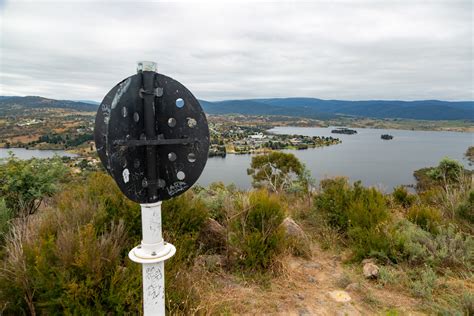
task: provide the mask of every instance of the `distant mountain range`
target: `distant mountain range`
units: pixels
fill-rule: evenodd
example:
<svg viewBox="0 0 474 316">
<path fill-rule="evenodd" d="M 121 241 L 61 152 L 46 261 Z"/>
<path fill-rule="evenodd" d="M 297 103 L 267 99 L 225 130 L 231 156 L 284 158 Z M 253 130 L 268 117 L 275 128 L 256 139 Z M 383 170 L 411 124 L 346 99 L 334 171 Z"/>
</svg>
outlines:
<svg viewBox="0 0 474 316">
<path fill-rule="evenodd" d="M 218 101 L 212 102 L 203 100 L 199 101 L 207 114 L 235 114 L 258 115 L 281 115 L 324 119 L 333 118 L 339 115 L 380 118 L 395 118 L 429 120 L 474 120 L 474 101 L 458 101 L 454 102 L 434 100 L 412 101 L 392 101 L 380 100 L 358 101 L 326 100 L 314 98 L 271 98 L 267 99 L 251 99 Z M 54 100 L 36 96 L 16 97 L 0 96 L 0 110 L 15 109 L 50 107 L 55 108 L 68 108 L 86 111 L 96 111 L 98 106 L 99 102 L 86 100 L 79 101 L 61 100 Z"/>
<path fill-rule="evenodd" d="M 346 115 L 363 117 L 382 118 L 397 118 L 427 120 L 474 120 L 474 101 L 465 101 L 455 102 L 434 100 L 412 101 L 390 101 L 380 100 L 358 101 L 325 100 L 314 98 L 272 98 L 268 99 L 235 100 L 212 102 L 204 101 L 200 101 L 206 113 L 215 114 L 227 114 L 231 113 L 242 114 L 265 115 L 277 115 L 296 116 L 316 118 L 322 118 L 333 117 L 339 115 Z"/>
<path fill-rule="evenodd" d="M 13 96 L 0 96 L 0 113 L 4 112 L 8 109 L 10 113 L 15 109 L 22 110 L 28 108 L 68 108 L 83 111 L 97 111 L 98 105 L 89 103 L 77 101 L 63 100 L 57 100 L 45 98 L 37 96 L 27 96 L 23 97 Z"/>
</svg>

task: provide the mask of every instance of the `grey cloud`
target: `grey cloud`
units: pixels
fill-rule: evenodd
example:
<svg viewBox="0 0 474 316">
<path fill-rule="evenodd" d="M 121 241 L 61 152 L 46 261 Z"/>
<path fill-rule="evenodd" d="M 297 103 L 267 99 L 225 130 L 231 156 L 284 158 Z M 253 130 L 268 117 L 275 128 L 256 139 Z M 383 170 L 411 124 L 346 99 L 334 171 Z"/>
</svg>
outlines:
<svg viewBox="0 0 474 316">
<path fill-rule="evenodd" d="M 0 95 L 40 95 L 53 98 L 101 100 L 110 88 L 122 79 L 134 73 L 137 60 L 153 60 L 158 62 L 159 71 L 182 82 L 199 98 L 211 100 L 238 98 L 305 96 L 332 99 L 432 99 L 459 100 L 473 99 L 472 5 L 470 1 L 331 2 L 253 3 L 204 3 L 96 2 L 8 2 L 1 4 L 0 77 Z"/>
</svg>

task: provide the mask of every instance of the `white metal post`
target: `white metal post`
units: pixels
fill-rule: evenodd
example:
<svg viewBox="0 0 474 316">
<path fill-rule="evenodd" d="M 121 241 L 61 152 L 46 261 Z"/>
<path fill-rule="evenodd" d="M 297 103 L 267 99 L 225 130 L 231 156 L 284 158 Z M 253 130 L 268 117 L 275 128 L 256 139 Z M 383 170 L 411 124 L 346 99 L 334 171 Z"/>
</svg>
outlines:
<svg viewBox="0 0 474 316">
<path fill-rule="evenodd" d="M 164 241 L 162 237 L 161 208 L 162 201 L 150 204 L 141 204 L 142 230 L 143 239 L 140 245 L 132 249 L 129 253 L 129 258 L 133 261 L 142 264 L 143 290 L 143 311 L 145 316 L 158 315 L 165 315 L 165 280 L 164 261 L 173 256 L 177 249 L 171 244 Z"/>
<path fill-rule="evenodd" d="M 143 236 L 141 244 L 134 248 L 129 253 L 129 258 L 133 261 L 142 264 L 143 292 L 143 312 L 145 316 L 165 316 L 165 278 L 164 261 L 173 256 L 176 252 L 176 248 L 163 240 L 162 233 L 161 201 L 155 203 L 141 204 L 142 236 Z M 137 72 L 146 71 L 157 71 L 157 63 L 149 61 L 139 61 L 137 64 Z"/>
</svg>

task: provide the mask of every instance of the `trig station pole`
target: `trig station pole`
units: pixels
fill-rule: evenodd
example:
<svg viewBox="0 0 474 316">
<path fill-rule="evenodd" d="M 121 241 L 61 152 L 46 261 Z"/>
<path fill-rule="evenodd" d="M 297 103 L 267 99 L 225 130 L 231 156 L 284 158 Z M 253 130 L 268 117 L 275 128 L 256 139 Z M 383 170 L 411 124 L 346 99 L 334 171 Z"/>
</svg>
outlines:
<svg viewBox="0 0 474 316">
<path fill-rule="evenodd" d="M 143 289 L 143 312 L 145 316 L 165 316 L 165 276 L 164 261 L 176 254 L 176 248 L 163 240 L 161 202 L 182 194 L 194 184 L 204 168 L 208 156 L 209 144 L 209 131 L 206 117 L 198 101 L 187 88 L 176 80 L 158 73 L 156 62 L 140 61 L 137 65 L 137 73 L 122 80 L 109 91 L 98 108 L 95 122 L 94 139 L 99 158 L 124 195 L 131 200 L 141 205 L 142 235 L 141 243 L 129 252 L 129 259 L 142 265 Z"/>
<path fill-rule="evenodd" d="M 132 249 L 129 253 L 129 258 L 133 261 L 142 264 L 143 287 L 143 311 L 145 316 L 165 315 L 165 278 L 164 261 L 175 255 L 176 249 L 172 244 L 163 241 L 162 234 L 161 207 L 162 201 L 150 204 L 141 204 L 142 230 L 143 239 L 140 245 Z"/>
<path fill-rule="evenodd" d="M 129 258 L 133 261 L 142 264 L 143 289 L 143 312 L 145 316 L 165 315 L 165 278 L 164 261 L 173 256 L 176 252 L 176 248 L 163 240 L 162 233 L 161 201 L 155 203 L 141 204 L 142 236 L 141 244 L 134 248 L 129 253 Z M 152 62 L 138 62 L 137 71 L 156 71 L 156 63 Z"/>
</svg>

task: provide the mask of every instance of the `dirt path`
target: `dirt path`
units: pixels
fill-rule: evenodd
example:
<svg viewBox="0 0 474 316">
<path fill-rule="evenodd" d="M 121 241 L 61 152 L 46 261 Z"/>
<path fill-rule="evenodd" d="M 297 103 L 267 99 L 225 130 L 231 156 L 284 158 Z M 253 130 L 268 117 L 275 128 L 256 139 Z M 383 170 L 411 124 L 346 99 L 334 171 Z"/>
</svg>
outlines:
<svg viewBox="0 0 474 316">
<path fill-rule="evenodd" d="M 212 283 L 215 287 L 209 294 L 209 299 L 204 310 L 211 313 L 250 314 L 293 315 L 376 315 L 385 314 L 390 311 L 395 311 L 403 315 L 419 315 L 423 313 L 416 312 L 418 301 L 402 293 L 392 292 L 378 286 L 376 282 L 364 279 L 361 272 L 342 264 L 340 257 L 320 250 L 318 246 L 313 246 L 311 260 L 289 256 L 285 258 L 283 273 L 272 281 L 268 287 L 259 286 L 240 280 L 235 276 L 224 274 L 213 277 Z M 346 302 L 338 302 L 337 299 L 346 299 Z M 222 310 L 222 305 L 227 307 Z"/>
</svg>

